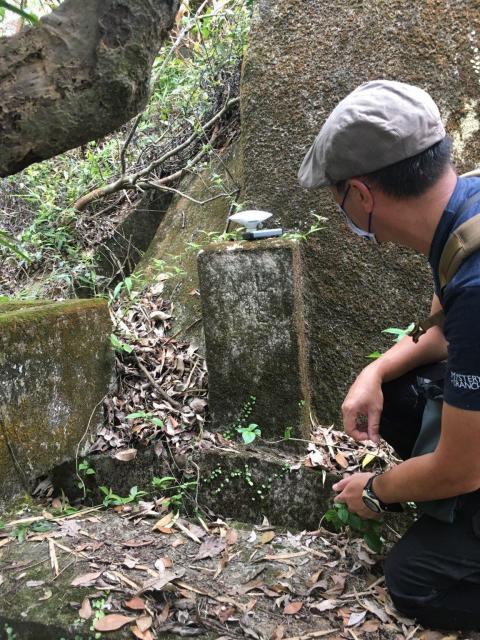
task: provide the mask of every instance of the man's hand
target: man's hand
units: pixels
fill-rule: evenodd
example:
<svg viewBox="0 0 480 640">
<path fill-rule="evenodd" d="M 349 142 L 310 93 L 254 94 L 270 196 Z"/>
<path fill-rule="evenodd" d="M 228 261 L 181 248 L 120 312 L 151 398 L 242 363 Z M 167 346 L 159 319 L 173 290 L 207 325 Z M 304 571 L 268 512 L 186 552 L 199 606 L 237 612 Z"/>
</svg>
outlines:
<svg viewBox="0 0 480 640">
<path fill-rule="evenodd" d="M 333 489 L 338 493 L 334 500 L 335 503 L 345 503 L 349 511 L 355 513 L 363 519 L 373 519 L 378 518 L 380 514 L 375 513 L 364 504 L 362 497 L 363 490 L 369 478 L 375 474 L 369 473 L 357 473 L 344 478 L 340 481 L 333 485 Z"/>
<path fill-rule="evenodd" d="M 344 428 L 345 432 L 357 441 L 371 440 L 376 443 L 380 441 L 379 430 L 380 419 L 383 407 L 383 394 L 381 388 L 382 380 L 372 367 L 366 367 L 359 375 L 350 389 L 342 405 L 342 409 Z M 366 423 L 362 424 L 362 416 Z"/>
</svg>

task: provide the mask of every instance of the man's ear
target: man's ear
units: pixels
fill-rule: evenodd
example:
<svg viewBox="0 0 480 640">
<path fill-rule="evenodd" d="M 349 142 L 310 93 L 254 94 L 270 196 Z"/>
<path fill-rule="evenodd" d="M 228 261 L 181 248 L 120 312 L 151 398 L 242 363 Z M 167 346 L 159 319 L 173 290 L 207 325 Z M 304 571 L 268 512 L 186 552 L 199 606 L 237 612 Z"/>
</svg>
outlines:
<svg viewBox="0 0 480 640">
<path fill-rule="evenodd" d="M 356 201 L 358 205 L 362 207 L 366 213 L 370 213 L 374 206 L 374 199 L 371 191 L 369 187 L 360 179 L 355 178 L 351 179 L 350 183 L 353 193 L 353 197 Z"/>
</svg>

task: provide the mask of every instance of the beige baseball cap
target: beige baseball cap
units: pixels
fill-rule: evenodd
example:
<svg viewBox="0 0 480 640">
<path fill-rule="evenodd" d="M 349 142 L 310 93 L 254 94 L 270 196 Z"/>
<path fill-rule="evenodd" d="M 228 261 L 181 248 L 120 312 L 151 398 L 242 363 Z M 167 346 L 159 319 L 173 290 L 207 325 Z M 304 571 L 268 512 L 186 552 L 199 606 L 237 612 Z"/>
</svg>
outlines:
<svg viewBox="0 0 480 640">
<path fill-rule="evenodd" d="M 300 185 L 307 188 L 330 186 L 348 178 L 367 174 L 418 154 L 442 139 L 446 135 L 437 106 L 429 94 L 418 87 L 397 81 L 375 80 L 361 85 L 343 99 L 330 114 L 304 159 L 298 173 Z"/>
</svg>

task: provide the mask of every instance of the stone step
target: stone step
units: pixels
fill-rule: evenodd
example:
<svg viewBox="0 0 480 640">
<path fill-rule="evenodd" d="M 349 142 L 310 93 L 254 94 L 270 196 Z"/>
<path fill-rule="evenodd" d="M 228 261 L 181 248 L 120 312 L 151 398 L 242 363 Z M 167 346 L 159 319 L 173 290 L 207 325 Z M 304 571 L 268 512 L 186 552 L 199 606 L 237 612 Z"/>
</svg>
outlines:
<svg viewBox="0 0 480 640">
<path fill-rule="evenodd" d="M 326 531 L 294 536 L 278 529 L 222 522 L 200 526 L 201 522 L 178 521 L 162 531 L 152 530 L 157 520 L 127 511 L 120 513 L 87 510 L 72 517 L 51 522 L 52 531 L 29 535 L 23 543 L 0 539 L 0 639 L 5 640 L 90 640 L 101 637 L 123 640 L 133 638 L 132 629 L 140 614 L 150 613 L 155 638 L 178 638 L 198 635 L 208 640 L 233 633 L 237 637 L 269 638 L 279 624 L 288 625 L 288 637 L 331 628 L 331 620 L 309 609 L 309 604 L 321 597 L 316 593 L 309 594 L 311 578 L 322 570 L 323 583 L 318 587 L 326 591 L 335 585 L 327 574 L 342 571 L 348 580 L 347 591 L 358 588 L 360 568 L 364 581 L 370 572 L 370 566 L 357 565 L 356 574 L 348 571 L 353 561 L 340 552 L 337 541 Z M 112 614 L 131 616 L 133 620 L 117 631 L 99 635 L 94 628 L 95 617 Z M 282 615 L 289 600 L 302 602 L 303 610 L 300 616 Z M 133 597 L 140 597 L 146 606 L 144 611 L 133 611 L 124 605 Z M 79 609 L 87 597 L 93 613 L 87 621 L 79 616 Z M 72 585 L 73 580 L 92 574 L 89 584 Z M 51 564 L 53 548 L 58 567 L 55 571 Z M 169 613 L 166 623 L 157 617 Z M 328 560 L 335 567 L 322 569 Z M 254 629 L 260 630 L 260 635 L 252 635 Z M 291 585 L 287 596 L 286 581 Z"/>
<path fill-rule="evenodd" d="M 188 480 L 193 481 L 199 479 L 198 488 L 189 490 L 190 504 L 186 507 L 197 507 L 191 503 L 194 497 L 200 509 L 225 517 L 260 524 L 265 516 L 272 524 L 287 527 L 292 530 L 316 529 L 323 514 L 332 504 L 332 485 L 340 477 L 320 468 L 310 468 L 303 465 L 305 455 L 286 450 L 245 446 L 231 446 L 219 447 L 205 441 L 196 449 L 190 462 L 178 460 L 177 475 L 185 481 L 185 471 L 189 468 Z M 132 486 L 152 491 L 152 478 L 176 475 L 166 460 L 156 455 L 153 447 L 138 450 L 135 460 L 123 462 L 110 455 L 103 454 L 91 457 L 89 461 L 96 474 L 84 478 L 88 485 L 89 499 L 95 503 L 101 502 L 103 495 L 97 488 L 103 485 L 109 487 L 118 495 L 127 496 Z M 52 477 L 57 493 L 61 488 L 72 500 L 79 495 L 74 467 L 70 463 L 53 469 Z"/>
</svg>

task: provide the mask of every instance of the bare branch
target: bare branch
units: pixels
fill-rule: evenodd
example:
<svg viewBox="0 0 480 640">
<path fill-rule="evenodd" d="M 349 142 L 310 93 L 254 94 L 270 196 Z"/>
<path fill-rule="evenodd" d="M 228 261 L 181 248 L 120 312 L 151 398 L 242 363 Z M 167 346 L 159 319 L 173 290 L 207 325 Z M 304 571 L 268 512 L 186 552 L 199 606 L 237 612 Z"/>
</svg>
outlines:
<svg viewBox="0 0 480 640">
<path fill-rule="evenodd" d="M 227 100 L 221 110 L 210 119 L 203 127 L 201 133 L 194 132 L 182 143 L 173 149 L 166 152 L 159 158 L 151 162 L 148 166 L 133 174 L 122 176 L 112 183 L 98 188 L 84 195 L 75 202 L 74 207 L 78 212 L 82 210 L 93 201 L 124 189 L 135 189 L 139 181 L 143 178 L 148 176 L 157 168 L 167 160 L 179 153 L 201 137 L 205 131 L 209 130 L 233 105 L 239 102 L 240 98 L 237 97 Z M 170 182 L 181 177 L 185 173 L 188 168 L 186 167 L 164 178 L 157 183 Z M 188 166 L 190 166 L 199 160 L 198 153 Z M 202 148 L 201 157 L 207 152 Z"/>
<path fill-rule="evenodd" d="M 126 154 L 129 145 L 132 140 L 136 130 L 143 116 L 143 112 L 137 116 L 134 123 L 124 144 L 120 155 L 121 167 L 121 172 L 122 178 L 126 173 Z"/>
<path fill-rule="evenodd" d="M 198 205 L 202 206 L 220 198 L 227 198 L 237 196 L 240 189 L 236 189 L 229 193 L 223 192 L 204 200 L 200 200 L 196 199 L 177 189 L 171 187 L 163 186 L 159 185 L 154 182 L 147 182 L 142 184 L 142 186 L 149 187 L 162 191 L 171 192 L 176 194 Z"/>
</svg>

